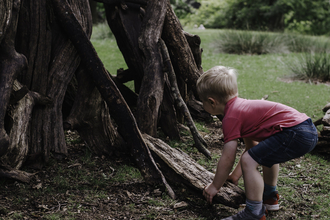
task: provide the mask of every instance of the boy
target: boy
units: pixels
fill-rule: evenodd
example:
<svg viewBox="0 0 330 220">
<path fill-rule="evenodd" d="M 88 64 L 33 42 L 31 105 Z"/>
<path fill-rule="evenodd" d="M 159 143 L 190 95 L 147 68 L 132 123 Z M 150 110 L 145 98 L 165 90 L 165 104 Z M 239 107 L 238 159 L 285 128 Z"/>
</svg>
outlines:
<svg viewBox="0 0 330 220">
<path fill-rule="evenodd" d="M 279 103 L 262 100 L 247 100 L 238 97 L 237 80 L 235 70 L 220 66 L 216 66 L 205 72 L 197 81 L 197 90 L 205 110 L 213 115 L 223 115 L 222 126 L 224 137 L 224 147 L 222 155 L 218 163 L 216 173 L 213 182 L 205 187 L 203 194 L 208 203 L 212 204 L 212 199 L 218 192 L 226 180 L 231 181 L 237 185 L 239 178 L 243 175 L 246 197 L 246 208 L 237 214 L 224 220 L 265 220 L 265 210 L 279 210 L 278 200 L 279 198 L 276 188 L 279 169 L 279 164 L 301 156 L 311 151 L 315 146 L 318 140 L 317 130 L 308 116 L 290 107 Z M 246 148 L 233 172 L 230 175 L 235 159 L 238 138 L 243 138 Z M 263 167 L 263 178 L 257 169 L 259 163 Z"/>
</svg>

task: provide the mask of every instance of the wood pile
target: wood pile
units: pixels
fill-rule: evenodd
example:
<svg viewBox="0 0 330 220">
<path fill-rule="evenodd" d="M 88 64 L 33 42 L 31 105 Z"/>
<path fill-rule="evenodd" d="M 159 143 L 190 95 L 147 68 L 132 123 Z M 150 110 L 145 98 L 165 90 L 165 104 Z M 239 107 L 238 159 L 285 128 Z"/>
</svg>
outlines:
<svg viewBox="0 0 330 220">
<path fill-rule="evenodd" d="M 324 141 L 329 142 L 330 140 L 330 103 L 326 104 L 322 110 L 325 114 L 323 117 L 314 122 L 314 125 L 317 126 L 323 125 L 323 127 L 320 132 L 319 135 L 319 141 Z"/>
</svg>

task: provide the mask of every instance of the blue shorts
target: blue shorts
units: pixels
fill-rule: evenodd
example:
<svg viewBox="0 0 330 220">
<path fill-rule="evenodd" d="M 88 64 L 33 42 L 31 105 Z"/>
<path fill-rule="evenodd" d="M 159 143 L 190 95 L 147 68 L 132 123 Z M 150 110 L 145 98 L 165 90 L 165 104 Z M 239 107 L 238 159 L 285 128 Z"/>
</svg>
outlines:
<svg viewBox="0 0 330 220">
<path fill-rule="evenodd" d="M 282 163 L 290 160 L 296 158 L 300 157 L 309 152 L 313 150 L 317 143 L 318 139 L 318 134 L 316 129 L 311 119 L 310 118 L 305 121 L 295 126 L 287 128 L 283 128 L 281 132 L 276 133 L 268 138 L 262 141 L 257 145 L 248 150 L 249 155 L 259 164 L 267 167 L 271 167 L 275 164 Z"/>
</svg>

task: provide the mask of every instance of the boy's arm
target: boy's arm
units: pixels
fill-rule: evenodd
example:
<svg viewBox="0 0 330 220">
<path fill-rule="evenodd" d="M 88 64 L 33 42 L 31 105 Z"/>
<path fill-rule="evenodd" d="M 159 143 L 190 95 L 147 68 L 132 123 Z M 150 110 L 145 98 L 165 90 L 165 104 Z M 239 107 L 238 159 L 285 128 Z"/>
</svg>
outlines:
<svg viewBox="0 0 330 220">
<path fill-rule="evenodd" d="M 230 172 L 234 164 L 236 156 L 237 142 L 237 140 L 233 140 L 228 142 L 224 145 L 224 147 L 222 155 L 219 160 L 218 163 L 215 176 L 212 183 L 205 187 L 203 194 L 205 197 L 208 203 L 212 204 L 212 200 L 215 195 L 217 194 L 224 183 L 227 179 Z"/>
</svg>

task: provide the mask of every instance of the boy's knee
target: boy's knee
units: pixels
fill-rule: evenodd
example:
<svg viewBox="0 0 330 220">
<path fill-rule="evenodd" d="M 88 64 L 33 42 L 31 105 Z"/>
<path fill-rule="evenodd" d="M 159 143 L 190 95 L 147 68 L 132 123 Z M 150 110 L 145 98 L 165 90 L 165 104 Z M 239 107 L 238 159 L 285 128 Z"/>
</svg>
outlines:
<svg viewBox="0 0 330 220">
<path fill-rule="evenodd" d="M 247 167 L 251 167 L 258 166 L 258 163 L 250 156 L 248 152 L 245 152 L 241 157 L 241 164 L 242 168 Z"/>
</svg>

